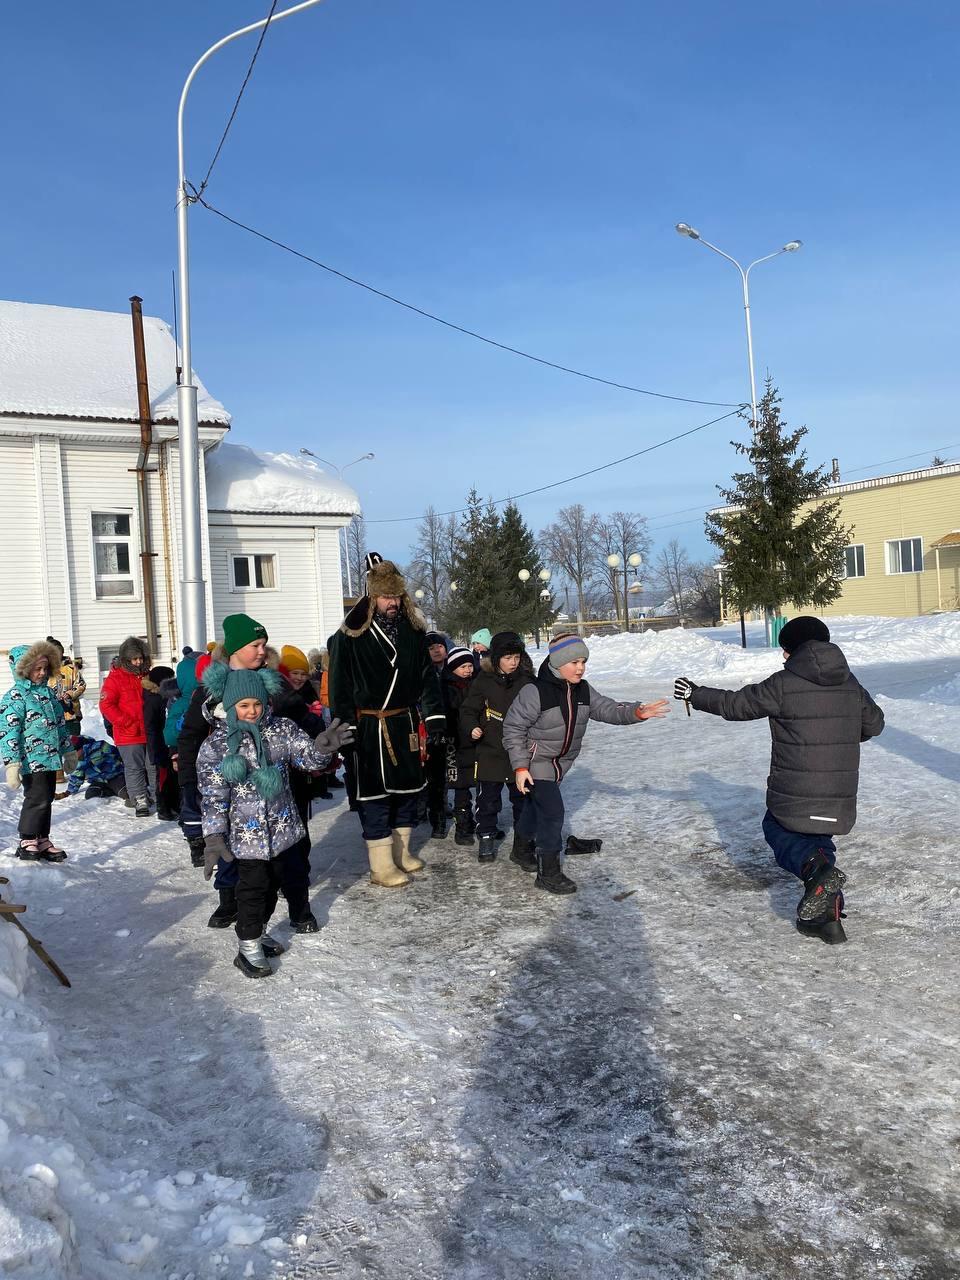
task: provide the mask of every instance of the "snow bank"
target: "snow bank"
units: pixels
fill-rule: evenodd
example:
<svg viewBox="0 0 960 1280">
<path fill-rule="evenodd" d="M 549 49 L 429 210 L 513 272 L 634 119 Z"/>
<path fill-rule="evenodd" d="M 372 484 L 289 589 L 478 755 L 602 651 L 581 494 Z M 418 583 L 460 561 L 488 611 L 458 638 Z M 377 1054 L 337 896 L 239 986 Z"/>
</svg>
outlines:
<svg viewBox="0 0 960 1280">
<path fill-rule="evenodd" d="M 650 679 L 669 679 L 684 673 L 699 682 L 717 681 L 732 686 L 763 679 L 783 665 L 781 650 L 758 647 L 739 648 L 739 627 L 711 629 L 682 629 L 605 637 L 590 640 L 589 679 L 632 677 Z M 901 663 L 960 655 L 960 612 L 935 616 L 906 619 L 844 617 L 827 619 L 833 641 L 840 645 L 853 667 L 896 662 Z M 762 643 L 762 628 L 752 626 L 749 641 L 752 646 Z"/>
<path fill-rule="evenodd" d="M 126 314 L 0 300 L 0 412 L 109 420 L 139 420 L 131 317 Z M 177 348 L 169 326 L 157 317 L 144 316 L 144 333 L 152 416 L 157 420 L 177 420 L 176 369 L 178 361 Z M 228 425 L 231 417 L 222 404 L 213 398 L 194 373 L 198 394 L 198 420 Z"/>
<path fill-rule="evenodd" d="M 259 452 L 247 446 L 224 443 L 206 455 L 207 506 L 209 510 L 271 514 L 289 514 L 352 515 L 361 511 L 357 493 L 341 480 L 331 477 L 313 459 L 284 453 Z"/>
</svg>

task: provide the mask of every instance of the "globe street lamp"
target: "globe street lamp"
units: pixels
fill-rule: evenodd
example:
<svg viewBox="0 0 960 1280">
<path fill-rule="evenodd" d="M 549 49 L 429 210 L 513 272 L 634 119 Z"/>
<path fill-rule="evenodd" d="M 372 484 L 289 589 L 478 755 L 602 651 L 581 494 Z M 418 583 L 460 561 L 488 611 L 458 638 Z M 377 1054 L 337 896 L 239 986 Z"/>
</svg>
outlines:
<svg viewBox="0 0 960 1280">
<path fill-rule="evenodd" d="M 534 594 L 534 632 L 536 647 L 540 648 L 539 619 L 536 608 L 538 599 L 542 601 L 550 598 L 550 590 L 544 589 L 539 593 L 539 597 Z M 521 583 L 525 585 L 532 579 L 531 571 L 524 567 L 519 570 L 517 576 Z M 551 571 L 543 567 L 538 573 L 538 578 L 545 588 L 551 577 Z M 536 593 L 536 582 L 533 587 Z"/>
<path fill-rule="evenodd" d="M 206 585 L 203 577 L 200 496 L 200 469 L 201 461 L 198 419 L 198 392 L 193 373 L 188 231 L 188 208 L 199 198 L 186 179 L 185 154 L 185 110 L 189 90 L 198 71 L 214 53 L 241 36 L 259 30 L 318 4 L 322 0 L 302 0 L 302 2 L 234 31 L 211 46 L 194 65 L 186 79 L 180 95 L 177 120 L 178 165 L 177 198 L 177 219 L 180 333 L 180 360 L 182 376 L 177 388 L 181 514 L 181 601 L 182 643 L 202 651 L 206 634 Z"/>
<path fill-rule="evenodd" d="M 628 562 L 634 576 L 635 582 L 636 593 L 638 597 L 638 606 L 640 629 L 640 633 L 643 634 L 643 618 L 640 587 L 639 580 L 639 570 L 643 563 L 643 559 L 640 553 L 634 552 L 629 555 Z"/>
<path fill-rule="evenodd" d="M 328 461 L 309 449 L 301 447 L 299 451 L 302 455 L 308 456 L 320 462 L 336 471 L 339 479 L 342 481 L 344 470 L 365 460 L 372 460 L 376 457 L 371 451 L 341 466 Z M 346 565 L 347 577 L 347 594 L 352 598 L 352 585 L 348 538 L 346 527 L 343 527 L 344 556 Z"/>
</svg>

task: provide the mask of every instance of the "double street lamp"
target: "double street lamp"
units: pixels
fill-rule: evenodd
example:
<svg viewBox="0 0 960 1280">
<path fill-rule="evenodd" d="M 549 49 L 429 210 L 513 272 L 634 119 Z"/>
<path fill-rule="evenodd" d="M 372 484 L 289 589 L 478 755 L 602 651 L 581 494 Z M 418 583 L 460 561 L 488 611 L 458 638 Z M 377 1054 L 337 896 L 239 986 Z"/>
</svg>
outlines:
<svg viewBox="0 0 960 1280">
<path fill-rule="evenodd" d="M 551 577 L 551 571 L 546 568 L 542 568 L 537 575 L 542 587 L 535 599 L 535 604 L 537 599 L 544 605 L 551 597 L 551 593 L 547 585 Z M 525 585 L 532 579 L 532 573 L 525 567 L 519 570 L 517 576 L 521 583 Z M 537 647 L 538 649 L 540 644 L 540 634 L 539 621 L 535 618 L 534 634 Z M 533 587 L 536 591 L 536 581 Z"/>
<path fill-rule="evenodd" d="M 637 552 L 629 554 L 623 561 L 623 595 L 624 631 L 629 633 L 630 625 L 629 620 L 628 587 L 628 571 L 633 570 L 635 582 L 639 582 L 639 570 L 643 562 L 642 556 Z M 621 556 L 617 553 L 612 553 L 605 559 L 614 576 L 621 563 Z M 642 630 L 642 616 L 641 618 L 641 632 Z"/>
<path fill-rule="evenodd" d="M 346 464 L 339 466 L 326 460 L 307 448 L 301 447 L 299 451 L 302 455 L 308 456 L 320 462 L 336 471 L 339 479 L 342 481 L 344 470 L 365 460 L 372 460 L 376 457 L 373 452 L 369 452 Z M 352 598 L 352 581 L 348 538 L 346 526 L 342 529 L 343 535 L 344 558 L 346 566 L 347 586 L 347 594 Z"/>
</svg>

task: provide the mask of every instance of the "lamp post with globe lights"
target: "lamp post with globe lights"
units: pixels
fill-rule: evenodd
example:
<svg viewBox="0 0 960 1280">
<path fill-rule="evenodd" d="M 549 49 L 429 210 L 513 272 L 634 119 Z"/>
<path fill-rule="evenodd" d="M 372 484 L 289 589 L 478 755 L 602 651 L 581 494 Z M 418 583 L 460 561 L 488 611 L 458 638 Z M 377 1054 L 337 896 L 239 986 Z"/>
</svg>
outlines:
<svg viewBox="0 0 960 1280">
<path fill-rule="evenodd" d="M 536 647 L 540 648 L 540 639 L 539 606 L 552 597 L 547 585 L 551 577 L 551 570 L 542 567 L 537 576 L 542 587 L 539 593 L 534 595 L 534 632 Z M 517 576 L 521 583 L 525 585 L 534 577 L 526 567 L 519 569 Z M 537 585 L 535 581 L 534 586 L 535 593 Z"/>
</svg>

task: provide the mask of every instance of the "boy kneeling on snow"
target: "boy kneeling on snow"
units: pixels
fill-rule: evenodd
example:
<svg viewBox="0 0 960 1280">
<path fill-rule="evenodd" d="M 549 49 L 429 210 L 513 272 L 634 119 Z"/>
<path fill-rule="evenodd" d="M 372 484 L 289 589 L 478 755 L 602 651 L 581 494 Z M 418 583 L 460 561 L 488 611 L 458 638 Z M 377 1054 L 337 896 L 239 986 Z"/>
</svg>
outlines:
<svg viewBox="0 0 960 1280">
<path fill-rule="evenodd" d="M 762 829 L 779 865 L 802 880 L 805 890 L 796 910 L 798 931 L 834 944 L 847 941 L 842 925 L 844 873 L 836 866 L 836 848 L 832 836 L 849 833 L 855 822 L 861 743 L 882 733 L 885 716 L 850 671 L 841 649 L 830 641 L 830 631 L 820 619 L 802 615 L 788 622 L 778 638 L 784 653 L 784 669 L 762 682 L 734 691 L 698 686 L 684 676 L 676 679 L 673 696 L 696 708 L 734 721 L 770 718 L 772 757 Z"/>
<path fill-rule="evenodd" d="M 352 730 L 341 728 L 338 720 L 313 740 L 286 717 L 274 716 L 269 709 L 271 696 L 281 688 L 281 676 L 270 669 L 237 670 L 215 662 L 204 673 L 203 684 L 221 703 L 225 716 L 200 748 L 197 760 L 205 850 L 205 875 L 209 880 L 219 858 L 227 862 L 237 859 L 239 876 L 236 892 L 239 951 L 233 963 L 248 977 L 259 978 L 273 973 L 266 957 L 282 954 L 284 948 L 264 932 L 276 905 L 281 881 L 279 855 L 302 839 L 305 833 L 290 789 L 289 766 L 305 772 L 322 771 L 341 747 L 352 740 Z"/>
<path fill-rule="evenodd" d="M 555 894 L 575 893 L 577 885 L 561 872 L 562 831 L 564 807 L 559 785 L 579 753 L 589 719 L 621 726 L 667 715 L 666 698 L 652 704 L 616 702 L 592 689 L 583 678 L 589 651 L 581 636 L 566 633 L 550 641 L 548 657 L 541 666 L 535 681 L 521 689 L 510 707 L 503 724 L 503 742 L 514 770 L 517 789 L 529 799 L 521 819 L 522 835 L 535 839 L 538 871 L 536 886 Z M 587 852 L 583 847 L 577 848 L 571 837 L 566 852 Z"/>
</svg>

